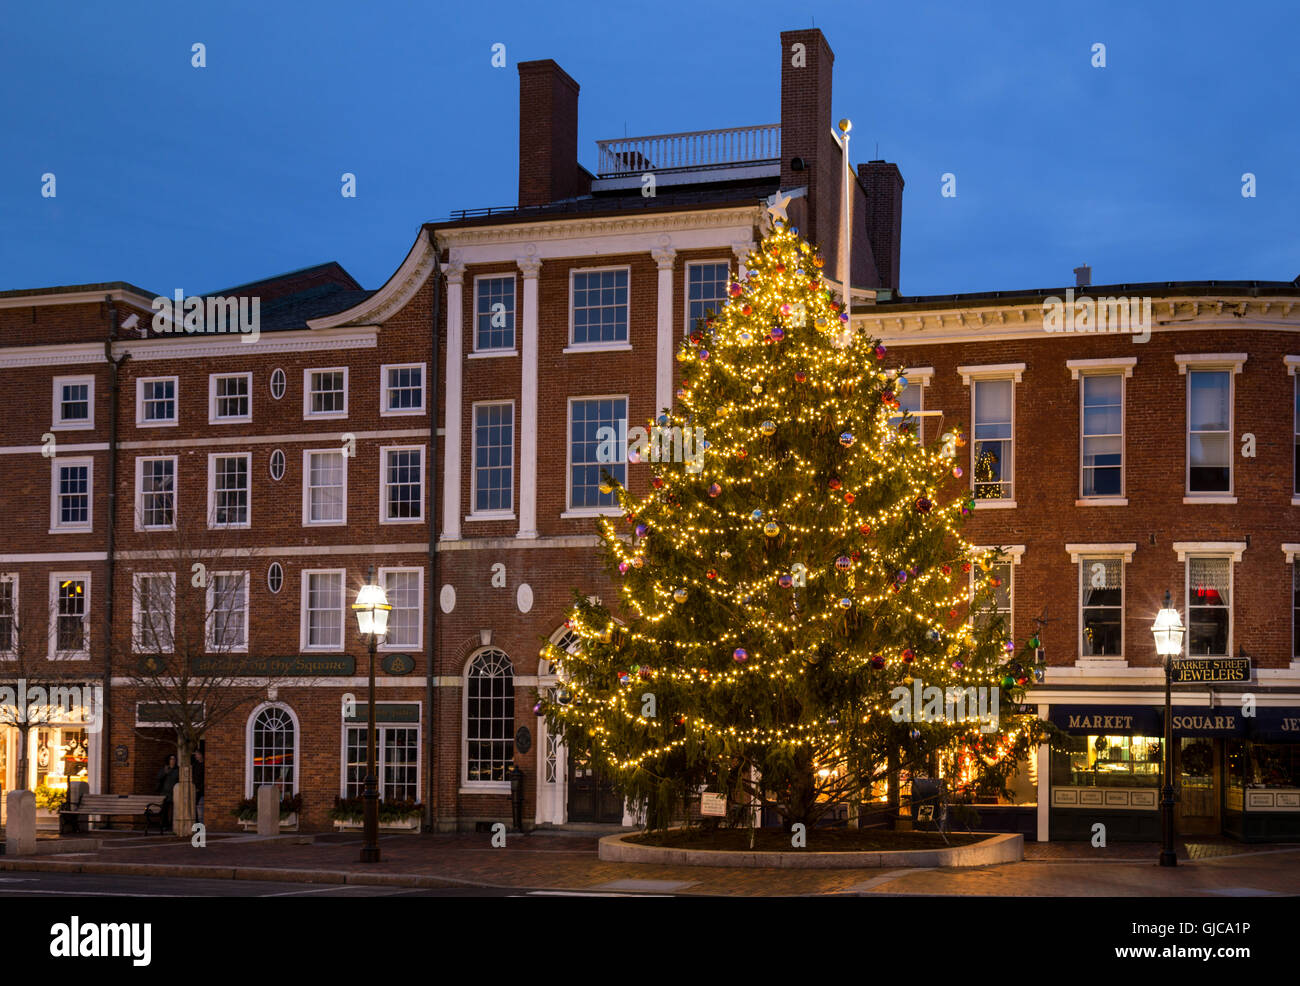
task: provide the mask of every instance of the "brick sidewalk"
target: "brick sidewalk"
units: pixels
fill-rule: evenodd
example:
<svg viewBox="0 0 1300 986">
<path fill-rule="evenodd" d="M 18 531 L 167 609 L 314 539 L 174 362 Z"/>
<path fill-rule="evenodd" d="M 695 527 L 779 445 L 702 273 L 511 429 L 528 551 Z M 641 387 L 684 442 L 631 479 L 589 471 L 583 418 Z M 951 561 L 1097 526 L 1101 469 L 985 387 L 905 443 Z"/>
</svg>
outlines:
<svg viewBox="0 0 1300 986">
<path fill-rule="evenodd" d="M 1160 847 L 1150 844 L 1121 844 L 1098 850 L 1085 843 L 1027 844 L 1025 862 L 974 869 L 889 869 L 817 870 L 750 869 L 608 863 L 597 860 L 594 837 L 559 835 L 509 836 L 505 848 L 492 848 L 489 835 L 394 835 L 381 838 L 382 862 L 371 866 L 358 863 L 359 834 L 329 834 L 261 840 L 251 836 L 211 835 L 205 848 L 193 848 L 188 841 L 103 832 L 104 844 L 97 853 L 59 855 L 35 860 L 0 856 L 0 870 L 30 869 L 319 882 L 389 883 L 413 886 L 472 886 L 534 890 L 657 892 L 737 896 L 856 894 L 1059 896 L 1119 896 L 1293 894 L 1300 892 L 1300 846 L 1246 846 L 1229 842 L 1209 842 L 1180 847 L 1180 867 L 1165 870 L 1154 865 Z M 1081 861 L 1108 865 L 1079 866 Z"/>
</svg>

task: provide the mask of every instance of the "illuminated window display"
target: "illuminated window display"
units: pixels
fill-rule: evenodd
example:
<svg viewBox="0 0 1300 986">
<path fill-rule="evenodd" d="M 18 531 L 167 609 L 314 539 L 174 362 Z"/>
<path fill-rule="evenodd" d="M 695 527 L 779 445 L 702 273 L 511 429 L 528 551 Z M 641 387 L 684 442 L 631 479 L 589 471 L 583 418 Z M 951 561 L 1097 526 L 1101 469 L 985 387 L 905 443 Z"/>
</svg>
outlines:
<svg viewBox="0 0 1300 986">
<path fill-rule="evenodd" d="M 1052 752 L 1052 782 L 1054 786 L 1093 787 L 1158 787 L 1160 774 L 1161 737 L 1114 735 L 1071 736 Z"/>
</svg>

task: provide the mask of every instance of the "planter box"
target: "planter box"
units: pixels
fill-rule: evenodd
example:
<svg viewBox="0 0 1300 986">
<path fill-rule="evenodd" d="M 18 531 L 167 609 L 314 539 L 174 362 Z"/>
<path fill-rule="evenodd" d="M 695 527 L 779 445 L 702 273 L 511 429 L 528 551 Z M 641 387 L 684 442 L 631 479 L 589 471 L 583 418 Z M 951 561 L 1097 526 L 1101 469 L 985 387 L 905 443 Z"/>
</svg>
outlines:
<svg viewBox="0 0 1300 986">
<path fill-rule="evenodd" d="M 297 813 L 293 813 L 280 819 L 279 826 L 280 831 L 296 831 L 298 827 L 298 817 Z M 242 830 L 246 831 L 257 832 L 257 820 L 244 820 L 240 819 L 239 824 Z"/>
<path fill-rule="evenodd" d="M 421 816 L 413 816 L 402 820 L 379 823 L 379 830 L 392 832 L 411 831 L 418 831 L 421 823 Z M 358 821 L 334 820 L 333 825 L 336 830 L 343 831 L 361 831 L 364 827 L 364 822 Z"/>
</svg>

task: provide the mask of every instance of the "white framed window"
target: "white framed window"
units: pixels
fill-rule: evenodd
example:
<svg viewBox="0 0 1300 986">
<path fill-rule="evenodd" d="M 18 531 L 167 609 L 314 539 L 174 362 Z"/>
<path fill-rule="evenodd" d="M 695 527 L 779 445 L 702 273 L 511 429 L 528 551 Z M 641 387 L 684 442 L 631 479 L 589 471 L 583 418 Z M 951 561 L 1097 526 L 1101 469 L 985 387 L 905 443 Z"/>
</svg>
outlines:
<svg viewBox="0 0 1300 986">
<path fill-rule="evenodd" d="M 0 573 L 0 660 L 16 656 L 16 643 L 18 630 L 19 578 L 18 573 Z"/>
<path fill-rule="evenodd" d="M 296 716 L 288 706 L 277 703 L 266 703 L 253 710 L 248 720 L 245 747 L 247 751 L 245 797 L 254 797 L 261 786 L 271 786 L 279 789 L 281 801 L 292 798 L 298 789 L 298 759 L 300 730 Z"/>
<path fill-rule="evenodd" d="M 513 761 L 514 751 L 514 676 L 511 661 L 504 652 L 496 648 L 489 647 L 477 651 L 467 662 L 463 692 L 463 708 L 462 785 L 465 789 L 509 792 L 509 783 L 506 772 Z"/>
<path fill-rule="evenodd" d="M 1206 555 L 1188 554 L 1186 558 L 1186 591 L 1185 610 L 1187 614 L 1186 651 L 1187 657 L 1232 656 L 1232 628 L 1233 558 L 1225 555 Z"/>
<path fill-rule="evenodd" d="M 133 649 L 136 653 L 169 654 L 173 652 L 174 642 L 175 586 L 176 577 L 174 573 L 133 573 L 132 635 Z"/>
<path fill-rule="evenodd" d="M 305 450 L 303 454 L 303 526 L 346 524 L 347 512 L 347 478 L 348 458 L 340 448 L 319 450 Z"/>
<path fill-rule="evenodd" d="M 1184 503 L 1235 503 L 1233 461 L 1234 377 L 1241 372 L 1248 355 L 1244 353 L 1176 354 L 1174 358 L 1181 373 L 1187 377 L 1186 414 L 1186 467 Z"/>
<path fill-rule="evenodd" d="M 284 579 L 284 574 L 282 566 L 279 562 L 272 562 L 268 568 L 267 577 L 267 586 L 269 591 L 273 594 L 277 594 L 282 590 Z"/>
<path fill-rule="evenodd" d="M 329 419 L 346 418 L 348 413 L 348 367 L 343 367 L 304 369 L 304 418 Z"/>
<path fill-rule="evenodd" d="M 89 457 L 67 458 L 56 457 L 52 461 L 51 512 L 50 533 L 93 530 L 93 459 Z"/>
<path fill-rule="evenodd" d="M 1292 598 L 1293 620 L 1293 638 L 1292 653 L 1293 661 L 1300 662 L 1300 560 L 1295 560 L 1292 565 L 1293 575 Z M 14 591 L 15 599 L 17 591 L 15 576 Z"/>
<path fill-rule="evenodd" d="M 718 315 L 727 301 L 730 278 L 730 267 L 727 261 L 687 262 L 685 273 L 687 297 L 685 331 L 686 337 L 696 331 L 705 331 L 701 322 L 711 313 Z"/>
<path fill-rule="evenodd" d="M 980 574 L 988 580 L 993 603 L 992 609 L 985 608 L 984 612 L 974 617 L 982 624 L 986 624 L 997 616 L 1002 618 L 1005 637 L 1009 640 L 1015 640 L 1015 571 L 1021 560 L 1025 549 L 1024 545 L 1003 545 L 999 553 L 991 557 L 986 557 L 991 548 L 972 545 L 972 556 L 977 559 L 984 556 L 991 566 L 985 573 L 980 565 L 972 563 L 969 593 L 972 602 L 976 597 L 976 574 Z"/>
<path fill-rule="evenodd" d="M 248 422 L 252 420 L 251 400 L 252 372 L 209 374 L 209 424 Z"/>
<path fill-rule="evenodd" d="M 49 658 L 54 659 L 89 660 L 90 572 L 72 572 L 68 573 L 50 573 L 51 617 L 52 621 Z"/>
<path fill-rule="evenodd" d="M 628 328 L 630 267 L 619 267 L 573 270 L 570 274 L 570 347 L 574 349 L 628 348 Z"/>
<path fill-rule="evenodd" d="M 512 352 L 516 347 L 515 324 L 515 299 L 516 277 L 514 273 L 490 275 L 480 275 L 474 278 L 475 292 L 475 323 L 474 352 Z"/>
<path fill-rule="evenodd" d="M 468 520 L 513 517 L 513 485 L 514 402 L 477 402 L 472 406 L 473 424 L 473 461 L 471 471 L 471 498 L 472 512 Z"/>
<path fill-rule="evenodd" d="M 1115 498 L 1124 496 L 1124 373 L 1086 374 L 1081 377 L 1081 498 Z"/>
<path fill-rule="evenodd" d="M 301 646 L 304 650 L 319 651 L 339 651 L 344 647 L 345 609 L 345 583 L 346 571 L 342 569 L 325 570 L 304 570 L 302 574 L 301 633 Z"/>
<path fill-rule="evenodd" d="M 424 577 L 422 567 L 380 567 L 379 572 L 380 584 L 384 587 L 389 603 L 393 608 L 389 615 L 388 628 L 379 649 L 393 651 L 422 650 L 423 608 L 422 604 Z"/>
<path fill-rule="evenodd" d="M 246 653 L 248 649 L 249 603 L 249 572 L 209 572 L 206 599 L 206 646 L 208 651 L 214 653 Z"/>
<path fill-rule="evenodd" d="M 280 481 L 284 476 L 286 469 L 286 458 L 284 452 L 280 449 L 274 449 L 269 459 L 268 466 L 269 474 L 274 481 Z"/>
<path fill-rule="evenodd" d="M 167 377 L 146 377 L 137 380 L 136 404 L 136 426 L 141 427 L 163 427 L 178 425 L 178 376 Z"/>
<path fill-rule="evenodd" d="M 395 447 L 380 447 L 381 476 L 379 514 L 382 524 L 419 523 L 423 521 L 424 485 L 424 446 L 399 446 Z"/>
<path fill-rule="evenodd" d="M 381 387 L 383 395 L 381 416 L 420 415 L 425 413 L 425 364 L 421 363 L 381 365 Z"/>
<path fill-rule="evenodd" d="M 1295 375 L 1294 394 L 1294 420 L 1293 497 L 1300 497 L 1300 375 Z"/>
<path fill-rule="evenodd" d="M 388 723 L 382 721 L 385 706 L 407 704 L 378 702 L 376 710 L 376 756 L 380 798 L 385 804 L 420 801 L 420 723 Z M 345 798 L 360 798 L 363 792 L 368 760 L 367 724 L 345 721 L 343 733 L 343 769 L 341 773 L 341 796 Z M 363 703 L 359 708 L 367 712 Z"/>
<path fill-rule="evenodd" d="M 251 453 L 214 453 L 209 455 L 208 514 L 210 528 L 232 527 L 245 528 L 251 526 Z"/>
<path fill-rule="evenodd" d="M 287 382 L 286 375 L 283 369 L 277 367 L 272 372 L 269 379 L 269 388 L 272 398 L 278 401 L 284 397 L 287 387 Z"/>
<path fill-rule="evenodd" d="M 1000 500 L 1014 502 L 1014 381 L 1010 378 L 975 379 L 972 385 L 973 412 L 972 471 L 972 486 L 976 500 Z"/>
<path fill-rule="evenodd" d="M 176 529 L 176 482 L 177 456 L 136 457 L 135 530 L 163 529 Z"/>
<path fill-rule="evenodd" d="M 1089 556 L 1080 559 L 1080 656 L 1084 658 L 1123 658 L 1123 583 L 1124 565 L 1121 557 Z"/>
<path fill-rule="evenodd" d="M 565 516 L 582 516 L 604 513 L 619 513 L 616 492 L 605 493 L 600 491 L 601 473 L 606 472 L 622 484 L 626 483 L 627 396 L 610 396 L 570 398 L 568 405 L 568 485 Z"/>
<path fill-rule="evenodd" d="M 58 430 L 90 429 L 94 427 L 95 393 L 95 376 L 63 376 L 53 378 L 53 429 Z"/>
</svg>

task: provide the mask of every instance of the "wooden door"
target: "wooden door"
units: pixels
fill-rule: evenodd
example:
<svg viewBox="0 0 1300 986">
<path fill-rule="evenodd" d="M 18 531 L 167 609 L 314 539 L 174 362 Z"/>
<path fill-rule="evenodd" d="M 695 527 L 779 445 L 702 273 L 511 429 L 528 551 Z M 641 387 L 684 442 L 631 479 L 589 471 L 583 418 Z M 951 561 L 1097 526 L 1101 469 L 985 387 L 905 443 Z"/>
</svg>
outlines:
<svg viewBox="0 0 1300 986">
<path fill-rule="evenodd" d="M 1176 741 L 1176 781 L 1178 788 L 1178 803 L 1175 816 L 1177 833 L 1186 836 L 1201 836 L 1218 835 L 1220 831 L 1219 803 L 1220 757 L 1219 740 L 1202 737 L 1182 737 Z"/>
</svg>

